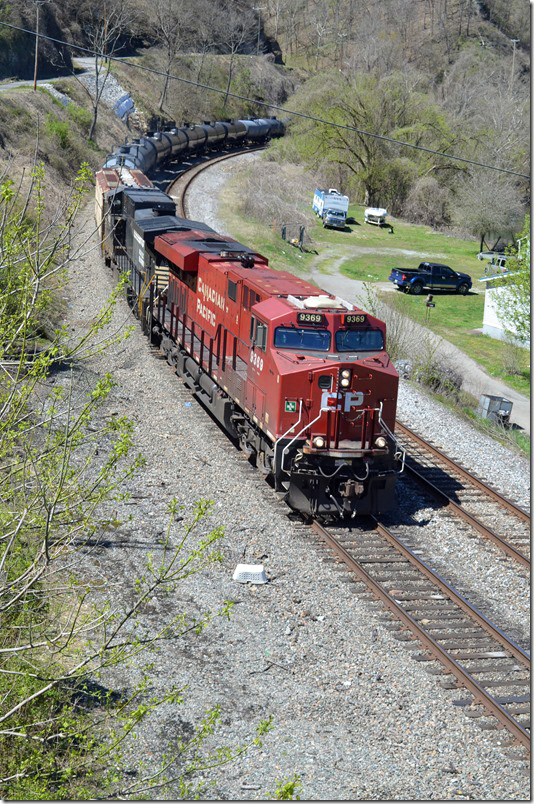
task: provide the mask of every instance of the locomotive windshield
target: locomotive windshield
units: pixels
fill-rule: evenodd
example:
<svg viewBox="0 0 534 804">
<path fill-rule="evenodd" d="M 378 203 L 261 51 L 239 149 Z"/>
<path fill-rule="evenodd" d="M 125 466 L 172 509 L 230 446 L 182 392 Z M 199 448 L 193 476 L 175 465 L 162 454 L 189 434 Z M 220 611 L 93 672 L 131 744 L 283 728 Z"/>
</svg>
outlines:
<svg viewBox="0 0 534 804">
<path fill-rule="evenodd" d="M 277 348 L 296 350 L 329 351 L 330 347 L 331 336 L 329 331 L 324 329 L 299 328 L 289 327 L 279 327 L 275 330 L 274 345 Z"/>
<path fill-rule="evenodd" d="M 336 347 L 336 352 L 361 351 L 378 351 L 384 348 L 383 334 L 381 330 L 375 329 L 349 329 L 347 330 L 338 330 L 335 335 Z"/>
</svg>

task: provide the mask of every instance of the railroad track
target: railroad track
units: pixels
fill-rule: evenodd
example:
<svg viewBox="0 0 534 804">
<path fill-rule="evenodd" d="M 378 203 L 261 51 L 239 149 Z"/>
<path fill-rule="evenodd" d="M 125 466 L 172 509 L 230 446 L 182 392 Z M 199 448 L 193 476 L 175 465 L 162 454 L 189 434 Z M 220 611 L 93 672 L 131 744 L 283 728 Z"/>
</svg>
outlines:
<svg viewBox="0 0 534 804">
<path fill-rule="evenodd" d="M 422 661 L 438 660 L 454 680 L 443 682 L 446 688 L 465 689 L 467 696 L 454 700 L 470 717 L 478 718 L 485 728 L 501 727 L 509 731 L 514 741 L 529 750 L 530 744 L 530 656 L 523 648 L 485 618 L 483 614 L 416 555 L 408 546 L 383 525 L 375 521 L 371 529 L 343 528 L 328 531 L 316 521 L 310 527 L 328 544 L 337 557 L 384 605 L 401 626 L 400 639 L 418 639 L 424 647 L 424 653 L 417 658 Z M 529 558 L 525 554 L 529 541 L 524 534 L 530 522 L 529 514 L 476 478 L 442 453 L 424 441 L 404 425 L 397 423 L 397 430 L 407 451 L 407 469 L 421 482 L 472 526 L 523 565 L 530 566 Z M 471 505 L 487 507 L 489 498 L 498 511 L 504 510 L 519 523 L 516 544 L 510 544 L 485 523 L 480 510 L 475 514 L 468 511 Z M 179 214 L 187 217 L 185 195 L 192 182 L 205 168 L 239 154 L 233 151 L 196 166 L 171 183 L 167 189 L 178 204 Z"/>
<path fill-rule="evenodd" d="M 201 163 L 184 170 L 178 178 L 171 180 L 167 186 L 166 191 L 176 203 L 178 214 L 182 217 L 188 217 L 186 205 L 187 192 L 195 179 L 205 170 L 221 162 L 243 154 L 262 150 L 266 147 L 262 145 L 260 146 L 254 146 L 232 151 L 209 159 L 208 161 Z"/>
<path fill-rule="evenodd" d="M 454 515 L 459 516 L 484 537 L 491 541 L 520 564 L 530 569 L 530 514 L 484 481 L 474 476 L 465 468 L 402 423 L 397 420 L 395 433 L 406 452 L 406 470 L 422 486 L 442 503 L 450 508 Z"/>
<path fill-rule="evenodd" d="M 471 695 L 453 701 L 458 706 L 462 706 L 470 717 L 479 718 L 491 716 L 489 721 L 482 721 L 484 728 L 504 727 L 522 747 L 530 749 L 530 655 L 502 631 L 487 620 L 481 612 L 453 588 L 382 524 L 373 520 L 373 526 L 366 530 L 358 528 L 341 528 L 327 529 L 316 521 L 309 526 L 332 550 L 337 558 L 381 601 L 405 630 L 398 635 L 401 639 L 418 639 L 426 650 L 418 658 L 421 662 L 437 659 L 454 679 L 446 688 L 463 688 Z"/>
</svg>

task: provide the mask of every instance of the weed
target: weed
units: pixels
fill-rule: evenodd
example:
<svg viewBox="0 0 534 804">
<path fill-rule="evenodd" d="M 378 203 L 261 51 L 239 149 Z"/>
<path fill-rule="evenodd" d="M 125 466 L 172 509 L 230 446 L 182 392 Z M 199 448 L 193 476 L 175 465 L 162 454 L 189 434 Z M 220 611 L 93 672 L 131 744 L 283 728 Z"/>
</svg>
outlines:
<svg viewBox="0 0 534 804">
<path fill-rule="evenodd" d="M 92 116 L 90 111 L 74 103 L 70 103 L 67 108 L 68 115 L 80 128 L 88 130 L 91 123 Z"/>
<path fill-rule="evenodd" d="M 48 134 L 58 143 L 60 148 L 64 150 L 69 146 L 70 140 L 70 134 L 69 123 L 65 121 L 62 121 L 52 115 L 49 114 L 46 121 L 45 127 Z"/>
</svg>

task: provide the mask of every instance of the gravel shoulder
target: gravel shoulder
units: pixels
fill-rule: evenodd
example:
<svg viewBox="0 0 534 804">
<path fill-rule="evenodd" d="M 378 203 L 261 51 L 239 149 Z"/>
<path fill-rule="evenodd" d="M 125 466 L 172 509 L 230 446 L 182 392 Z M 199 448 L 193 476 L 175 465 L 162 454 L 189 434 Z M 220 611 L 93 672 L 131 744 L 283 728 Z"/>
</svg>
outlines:
<svg viewBox="0 0 534 804">
<path fill-rule="evenodd" d="M 509 758 L 503 733 L 482 730 L 452 702 L 463 695 L 440 687 L 440 677 L 426 673 L 429 664 L 411 659 L 420 648 L 393 639 L 383 608 L 324 559 L 327 555 L 289 522 L 285 509 L 199 405 L 192 400 L 168 365 L 157 357 L 137 327 L 125 342 L 83 365 L 75 375 L 76 393 L 85 394 L 93 379 L 110 370 L 116 381 L 110 410 L 133 418 L 135 446 L 145 454 L 147 465 L 125 488 L 138 499 L 114 505 L 114 514 L 123 524 L 83 558 L 85 571 L 105 577 L 114 606 L 125 602 L 150 553 L 157 555 L 166 522 L 168 501 L 175 495 L 190 511 L 192 500 L 213 499 L 213 513 L 202 529 L 223 525 L 222 562 L 186 580 L 172 599 L 158 603 L 142 616 L 140 626 L 161 624 L 164 618 L 182 611 L 216 610 L 225 599 L 235 601 L 231 621 L 217 620 L 199 636 L 191 635 L 152 652 L 151 694 L 168 690 L 172 683 L 187 687 L 183 704 L 165 705 L 141 727 L 139 737 L 126 749 L 127 764 L 134 774 L 143 760 L 154 769 L 170 743 L 188 734 L 208 707 L 221 706 L 222 724 L 216 741 L 229 745 L 252 735 L 256 722 L 272 714 L 275 726 L 262 745 L 231 765 L 208 773 L 212 784 L 201 798 L 213 800 L 264 800 L 279 781 L 300 774 L 302 800 L 530 800 L 525 764 Z M 528 502 L 528 464 L 459 422 L 444 424 L 440 409 L 402 383 L 399 408 L 410 415 L 413 426 L 450 446 L 450 432 L 455 432 L 455 453 L 466 465 L 483 466 L 486 476 L 502 472 L 510 495 Z M 69 319 L 73 333 L 82 329 L 111 290 L 114 281 L 95 250 L 72 268 Z M 216 208 L 205 208 L 225 181 L 224 174 L 217 185 L 208 184 L 199 194 L 201 206 L 190 206 L 190 214 L 222 231 Z M 270 582 L 264 586 L 241 585 L 231 581 L 235 565 L 239 562 L 264 564 Z M 146 659 L 106 679 L 109 685 L 126 689 L 141 677 Z M 511 600 L 527 593 L 525 580 L 508 571 L 502 588 Z M 125 302 L 119 301 L 110 326 L 121 327 L 133 320 Z M 462 545 L 462 562 L 477 561 L 481 547 L 466 536 Z M 472 580 L 482 598 L 495 588 L 493 580 Z M 85 214 L 85 228 L 91 227 L 91 203 Z M 180 794 L 173 788 L 162 797 L 173 800 Z"/>
</svg>

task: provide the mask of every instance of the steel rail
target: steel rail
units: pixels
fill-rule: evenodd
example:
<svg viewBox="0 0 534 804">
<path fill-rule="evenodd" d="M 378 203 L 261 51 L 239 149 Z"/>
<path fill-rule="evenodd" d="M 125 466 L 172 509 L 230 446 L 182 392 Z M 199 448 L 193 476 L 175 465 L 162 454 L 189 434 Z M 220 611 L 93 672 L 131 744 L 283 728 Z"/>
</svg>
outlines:
<svg viewBox="0 0 534 804">
<path fill-rule="evenodd" d="M 389 541 L 392 546 L 402 554 L 413 565 L 462 609 L 470 618 L 474 620 L 517 659 L 530 669 L 530 656 L 525 651 L 498 628 L 491 623 L 477 608 L 458 592 L 443 578 L 436 571 L 431 569 L 425 562 L 410 551 L 386 526 L 375 520 L 377 532 Z"/>
<path fill-rule="evenodd" d="M 438 458 L 469 482 L 469 484 L 481 490 L 486 494 L 530 526 L 531 520 L 530 514 L 522 508 L 480 479 L 474 476 L 467 470 L 458 464 L 452 459 L 436 447 L 430 444 L 406 425 L 397 420 L 396 423 L 396 429 L 414 441 L 420 446 Z"/>
<path fill-rule="evenodd" d="M 175 185 L 183 180 L 184 185 L 176 196 L 171 196 L 176 200 L 181 217 L 187 218 L 187 213 L 185 205 L 186 195 L 193 181 L 197 178 L 200 173 L 218 163 L 237 156 L 262 150 L 266 147 L 264 145 L 245 148 L 214 157 L 203 163 L 195 165 L 183 171 L 178 177 L 171 180 L 166 188 L 166 192 L 170 195 Z"/>
<path fill-rule="evenodd" d="M 529 558 L 506 541 L 490 528 L 469 512 L 459 504 L 452 500 L 447 493 L 437 487 L 431 480 L 427 478 L 410 465 L 409 455 L 405 463 L 405 467 L 419 482 L 427 487 L 433 495 L 439 498 L 449 506 L 454 512 L 482 535 L 495 543 L 501 549 L 515 560 L 530 569 L 531 563 Z"/>
<path fill-rule="evenodd" d="M 530 749 L 530 733 L 514 718 L 480 685 L 478 681 L 449 654 L 384 588 L 369 575 L 359 562 L 350 555 L 334 536 L 315 520 L 311 526 L 324 540 L 341 560 L 362 580 L 378 599 L 382 601 L 391 612 L 408 627 L 417 638 L 430 652 L 437 659 L 454 675 L 458 682 L 471 692 L 475 701 L 480 703 L 523 745 Z M 503 636 L 512 653 L 530 668 L 530 658 L 520 648 Z M 424 574 L 440 587 L 435 574 L 404 547 L 403 554 L 409 553 L 410 561 L 417 565 L 421 563 L 425 568 Z M 397 541 L 392 533 L 393 541 L 397 547 Z M 438 581 L 448 586 L 443 580 Z M 499 633 L 499 629 L 494 630 Z"/>
</svg>

